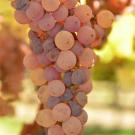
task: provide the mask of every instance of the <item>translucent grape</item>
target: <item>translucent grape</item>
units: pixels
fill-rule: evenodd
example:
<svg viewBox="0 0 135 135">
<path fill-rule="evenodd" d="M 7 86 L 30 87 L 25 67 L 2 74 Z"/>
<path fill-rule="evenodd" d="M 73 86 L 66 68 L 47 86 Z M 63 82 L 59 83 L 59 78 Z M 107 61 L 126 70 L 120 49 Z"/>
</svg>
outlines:
<svg viewBox="0 0 135 135">
<path fill-rule="evenodd" d="M 57 10 L 60 4 L 60 1 L 58 0 L 42 0 L 42 5 L 45 10 L 51 12 L 49 11 L 53 11 Z"/>
<path fill-rule="evenodd" d="M 55 125 L 51 127 L 48 129 L 48 135 L 64 135 L 64 132 L 61 126 L 57 125 Z"/>
<path fill-rule="evenodd" d="M 50 81 L 48 84 L 48 89 L 50 93 L 51 96 L 58 97 L 64 94 L 65 90 L 65 86 L 64 83 L 60 80 L 52 80 L 54 81 Z"/>
<path fill-rule="evenodd" d="M 53 117 L 52 112 L 50 109 L 43 109 L 45 110 L 41 110 L 37 113 L 36 120 L 36 121 L 40 126 L 48 128 L 52 126 L 56 123 L 56 121 Z"/>
<path fill-rule="evenodd" d="M 101 10 L 97 15 L 97 17 L 96 15 L 98 25 L 99 25 L 104 28 L 108 28 L 111 27 L 112 24 L 114 20 L 114 16 L 113 13 L 108 10 Z"/>
<path fill-rule="evenodd" d="M 60 103 L 60 99 L 57 97 L 52 97 L 52 96 L 48 98 L 48 103 L 47 104 L 50 109 L 51 109 L 59 103 Z"/>
<path fill-rule="evenodd" d="M 70 32 L 66 31 L 61 31 L 58 33 L 57 34 L 55 38 L 55 43 L 57 47 L 61 50 L 67 50 L 73 47 L 74 43 L 74 38 L 72 34 Z"/>
<path fill-rule="evenodd" d="M 77 16 L 80 20 L 81 22 L 85 23 L 89 21 L 90 21 L 90 20 L 93 16 L 91 8 L 87 5 L 79 5 L 81 6 L 77 6 L 75 9 L 75 16 Z"/>
<path fill-rule="evenodd" d="M 67 104 L 63 103 L 61 103 L 57 104 L 53 109 L 52 112 L 54 119 L 60 122 L 62 122 L 69 119 L 71 114 L 71 112 L 70 108 Z"/>
<path fill-rule="evenodd" d="M 45 76 L 47 81 L 50 81 L 60 79 L 60 74 L 55 68 L 51 67 L 46 67 L 45 70 Z"/>
<path fill-rule="evenodd" d="M 69 72 L 65 72 L 63 78 L 64 84 L 68 87 L 72 85 L 72 79 L 71 81 L 72 73 L 73 72 L 67 71 Z"/>
<path fill-rule="evenodd" d="M 60 53 L 57 60 L 57 66 L 64 70 L 69 70 L 73 68 L 76 64 L 77 59 L 76 58 L 75 54 L 70 51 L 64 51 L 60 52 Z"/>
<path fill-rule="evenodd" d="M 43 17 L 44 13 L 44 11 L 41 5 L 42 4 L 40 4 L 37 2 L 31 1 L 28 8 L 27 7 L 26 13 L 27 17 L 33 21 L 37 21 Z"/>
<path fill-rule="evenodd" d="M 45 14 L 45 16 L 41 19 L 40 19 L 38 23 L 41 30 L 46 31 L 48 31 L 52 29 L 55 25 L 56 21 L 52 15 L 50 14 Z"/>
<path fill-rule="evenodd" d="M 80 20 L 75 16 L 69 16 L 65 21 L 64 26 L 65 30 L 72 32 L 77 32 L 79 30 L 81 23 L 80 25 Z"/>
<path fill-rule="evenodd" d="M 53 14 L 53 15 L 56 20 L 56 21 L 61 22 L 59 21 L 63 21 L 67 18 L 68 14 L 68 9 L 64 6 L 63 5 L 59 7 L 60 8 L 56 10 Z"/>
<path fill-rule="evenodd" d="M 96 38 L 96 33 L 94 29 L 89 26 L 82 26 L 79 30 L 77 34 L 77 37 L 80 42 L 86 46 L 90 45 Z"/>
<path fill-rule="evenodd" d="M 80 120 L 78 118 L 71 116 L 73 117 L 69 117 L 71 118 L 66 121 L 62 123 L 62 127 L 64 131 L 65 134 L 68 135 L 77 135 L 81 132 L 82 128 L 82 126 Z"/>
<path fill-rule="evenodd" d="M 77 117 L 78 116 L 81 114 L 82 110 L 81 106 L 76 102 L 74 101 L 69 101 L 69 105 L 71 109 L 71 113 L 72 115 Z"/>
</svg>

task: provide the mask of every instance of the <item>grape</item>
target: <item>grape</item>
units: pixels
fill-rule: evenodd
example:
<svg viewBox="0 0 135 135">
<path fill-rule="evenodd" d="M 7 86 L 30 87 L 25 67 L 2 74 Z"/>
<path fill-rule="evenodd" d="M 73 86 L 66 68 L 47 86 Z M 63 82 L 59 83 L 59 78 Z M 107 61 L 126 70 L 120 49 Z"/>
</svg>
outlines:
<svg viewBox="0 0 135 135">
<path fill-rule="evenodd" d="M 49 97 L 48 100 L 48 104 L 47 104 L 50 109 L 51 109 L 59 103 L 60 103 L 60 99 L 57 97 Z"/>
<path fill-rule="evenodd" d="M 78 92 L 76 96 L 75 97 L 76 100 L 78 104 L 82 106 L 83 107 L 86 105 L 87 101 L 87 97 L 85 93 L 83 92 Z"/>
<path fill-rule="evenodd" d="M 44 74 L 44 70 L 42 68 L 38 68 L 31 71 L 31 78 L 34 84 L 38 86 L 40 86 L 46 83 L 47 81 Z"/>
<path fill-rule="evenodd" d="M 71 113 L 72 115 L 77 117 L 78 116 L 81 114 L 82 110 L 81 106 L 76 102 L 74 101 L 69 101 L 69 105 L 71 109 Z"/>
<path fill-rule="evenodd" d="M 83 110 L 80 116 L 77 117 L 81 122 L 83 125 L 87 122 L 88 118 L 88 115 L 86 111 L 84 110 Z"/>
<path fill-rule="evenodd" d="M 53 38 L 57 35 L 57 33 L 61 31 L 62 27 L 62 25 L 61 25 L 58 23 L 57 23 L 54 28 L 49 31 L 48 32 L 49 36 Z"/>
<path fill-rule="evenodd" d="M 29 19 L 26 15 L 24 11 L 16 10 L 15 13 L 15 15 L 14 15 L 17 22 L 21 24 L 27 24 L 31 21 Z"/>
<path fill-rule="evenodd" d="M 31 1 L 29 6 L 26 11 L 26 14 L 29 19 L 33 21 L 37 21 L 43 17 L 44 13 L 44 11 L 41 5 L 37 2 Z"/>
<path fill-rule="evenodd" d="M 63 78 L 64 84 L 68 87 L 72 85 L 72 79 L 71 81 L 72 73 L 73 72 L 65 72 Z"/>
<path fill-rule="evenodd" d="M 35 54 L 39 54 L 43 52 L 43 49 L 41 41 L 37 36 L 36 33 L 30 30 L 29 33 L 30 43 L 32 50 Z"/>
<path fill-rule="evenodd" d="M 86 94 L 90 92 L 92 89 L 92 84 L 91 80 L 88 80 L 86 83 L 79 85 L 78 91 L 82 91 L 86 93 Z"/>
<path fill-rule="evenodd" d="M 60 1 L 58 0 L 42 0 L 42 4 L 43 8 L 47 11 L 54 11 L 58 9 L 60 4 Z"/>
<path fill-rule="evenodd" d="M 49 127 L 53 126 L 56 122 L 57 121 L 53 118 L 52 111 L 49 109 L 43 109 L 45 110 L 40 110 L 37 115 L 36 117 L 36 121 L 40 126 L 48 128 Z"/>
<path fill-rule="evenodd" d="M 111 27 L 112 24 L 114 20 L 114 15 L 112 14 L 113 13 L 108 10 L 101 10 L 97 15 L 97 17 L 96 15 L 98 25 L 99 25 L 104 28 L 108 28 Z"/>
<path fill-rule="evenodd" d="M 42 85 L 38 90 L 37 94 L 40 101 L 45 104 L 47 105 L 48 99 L 50 96 L 47 85 Z"/>
<path fill-rule="evenodd" d="M 105 30 L 101 27 L 100 26 L 95 24 L 94 27 L 94 28 L 97 33 L 97 34 L 100 38 L 104 38 L 105 34 Z"/>
<path fill-rule="evenodd" d="M 88 26 L 84 26 L 80 28 L 77 34 L 77 37 L 80 42 L 86 46 L 90 45 L 95 39 L 96 37 L 96 33 L 94 29 Z"/>
<path fill-rule="evenodd" d="M 65 6 L 69 9 L 71 9 L 75 7 L 77 3 L 78 0 L 65 0 L 64 5 Z"/>
<path fill-rule="evenodd" d="M 64 135 L 64 132 L 61 126 L 57 125 L 55 125 L 51 127 L 48 129 L 48 135 Z"/>
<path fill-rule="evenodd" d="M 23 63 L 26 68 L 34 70 L 32 69 L 35 69 L 39 67 L 39 64 L 36 57 L 33 53 L 29 53 L 31 54 L 27 54 L 24 58 Z"/>
<path fill-rule="evenodd" d="M 82 69 L 78 69 L 73 72 L 72 75 L 71 80 L 72 78 L 72 83 L 78 85 L 85 83 L 87 80 L 88 82 L 89 76 L 89 71 L 86 67 L 86 69 L 84 68 Z"/>
<path fill-rule="evenodd" d="M 18 10 L 26 10 L 29 5 L 29 0 L 16 0 L 14 4 L 15 4 L 15 8 Z"/>
<path fill-rule="evenodd" d="M 65 22 L 64 26 L 65 30 L 72 32 L 77 32 L 79 30 L 81 23 L 80 25 L 80 20 L 75 16 L 69 16 L 65 21 Z"/>
<path fill-rule="evenodd" d="M 77 16 L 80 20 L 82 23 L 86 23 L 86 22 L 90 21 L 90 20 L 93 16 L 91 8 L 87 5 L 79 5 L 81 6 L 77 6 L 75 9 L 75 16 Z"/>
<path fill-rule="evenodd" d="M 52 67 L 46 67 L 45 70 L 45 76 L 47 81 L 50 81 L 60 79 L 60 73 L 56 71 L 56 69 Z"/>
<path fill-rule="evenodd" d="M 43 45 L 44 51 L 46 54 L 54 48 L 55 46 L 53 42 L 53 39 L 51 38 L 49 38 L 43 42 Z"/>
<path fill-rule="evenodd" d="M 73 117 L 69 117 L 71 118 L 66 121 L 62 123 L 62 127 L 64 131 L 65 134 L 68 135 L 77 135 L 81 132 L 82 128 L 82 126 L 80 120 L 78 118 L 71 116 Z"/>
<path fill-rule="evenodd" d="M 64 95 L 61 96 L 60 99 L 62 102 L 66 102 L 72 99 L 73 97 L 73 95 L 72 90 L 67 88 L 65 91 Z"/>
<path fill-rule="evenodd" d="M 68 9 L 64 6 L 63 5 L 59 7 L 60 8 L 56 10 L 53 14 L 53 15 L 57 22 L 59 22 L 63 21 L 67 18 L 68 14 Z"/>
<path fill-rule="evenodd" d="M 75 54 L 70 51 L 64 51 L 60 52 L 60 53 L 58 57 L 57 62 L 58 67 L 59 67 L 64 70 L 69 70 L 73 68 L 76 64 L 76 60 L 77 62 Z"/>
<path fill-rule="evenodd" d="M 55 43 L 57 47 L 61 50 L 68 50 L 73 47 L 74 43 L 74 38 L 72 34 L 70 32 L 66 31 L 61 31 L 58 33 L 57 34 L 55 38 Z"/>
<path fill-rule="evenodd" d="M 94 66 L 96 61 L 96 56 L 92 49 L 86 48 L 85 48 L 82 54 L 79 58 L 79 60 L 80 66 L 87 67 L 88 68 Z"/>
<path fill-rule="evenodd" d="M 53 109 L 52 112 L 54 119 L 60 122 L 62 122 L 69 119 L 71 114 L 71 112 L 70 108 L 67 104 L 63 103 L 61 103 L 57 104 Z"/>
<path fill-rule="evenodd" d="M 49 52 L 48 51 L 47 57 L 51 62 L 55 62 L 56 61 L 58 57 L 60 52 L 59 50 L 60 49 L 54 48 Z"/>
<path fill-rule="evenodd" d="M 50 62 L 49 59 L 47 57 L 45 52 L 42 53 L 37 55 L 37 60 L 41 67 L 45 67 L 51 64 L 51 60 Z"/>
<path fill-rule="evenodd" d="M 38 24 L 41 30 L 45 31 L 49 31 L 50 30 L 54 27 L 56 22 L 54 18 L 51 14 L 47 14 L 47 12 L 44 17 L 40 20 L 39 20 Z"/>
<path fill-rule="evenodd" d="M 30 24 L 29 22 L 29 27 L 30 27 L 32 31 L 36 32 L 40 32 L 41 30 L 39 27 L 37 22 L 31 22 Z"/>
<path fill-rule="evenodd" d="M 51 96 L 59 97 L 59 96 L 63 95 L 65 91 L 65 87 L 64 83 L 60 80 L 52 80 L 54 81 L 50 81 L 48 84 L 48 89 L 50 93 Z"/>
<path fill-rule="evenodd" d="M 77 40 L 75 43 L 75 44 L 71 49 L 71 50 L 78 58 L 82 53 L 84 48 L 83 47 Z"/>
</svg>

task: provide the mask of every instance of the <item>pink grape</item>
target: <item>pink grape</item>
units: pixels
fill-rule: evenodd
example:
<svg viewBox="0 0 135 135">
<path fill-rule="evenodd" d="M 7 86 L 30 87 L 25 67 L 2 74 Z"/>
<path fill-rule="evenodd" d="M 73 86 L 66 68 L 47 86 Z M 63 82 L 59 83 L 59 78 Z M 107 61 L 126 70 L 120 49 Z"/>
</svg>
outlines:
<svg viewBox="0 0 135 135">
<path fill-rule="evenodd" d="M 80 20 L 75 16 L 69 16 L 65 21 L 64 26 L 65 30 L 72 32 L 77 32 L 79 30 L 81 23 L 80 25 Z"/>
<path fill-rule="evenodd" d="M 64 5 L 65 6 L 69 9 L 71 9 L 75 7 L 78 1 L 79 0 L 65 0 Z"/>
<path fill-rule="evenodd" d="M 56 21 L 52 15 L 50 14 L 45 14 L 45 15 L 41 20 L 40 19 L 38 23 L 41 30 L 46 31 L 48 31 L 52 29 L 55 25 Z"/>
<path fill-rule="evenodd" d="M 51 127 L 48 129 L 48 135 L 64 135 L 64 132 L 61 126 L 57 125 L 55 125 Z"/>
<path fill-rule="evenodd" d="M 44 11 L 41 5 L 42 4 L 40 4 L 37 2 L 31 1 L 28 8 L 27 7 L 26 13 L 27 17 L 33 21 L 37 21 L 43 17 L 44 13 Z"/>
<path fill-rule="evenodd" d="M 97 33 L 98 37 L 103 38 L 105 35 L 105 29 L 104 29 L 98 25 L 96 24 L 95 23 L 94 28 Z"/>
<path fill-rule="evenodd" d="M 60 79 L 60 73 L 58 72 L 57 71 L 55 68 L 51 67 L 46 67 L 45 70 L 45 76 L 47 81 L 50 81 Z"/>
<path fill-rule="evenodd" d="M 67 18 L 68 14 L 68 9 L 64 6 L 63 5 L 59 7 L 60 8 L 56 10 L 53 14 L 53 15 L 57 22 L 59 22 L 63 21 Z"/>
<path fill-rule="evenodd" d="M 94 29 L 88 26 L 84 26 L 80 28 L 77 34 L 77 37 L 80 42 L 86 46 L 90 45 L 95 39 L 96 37 L 96 33 Z"/>
<path fill-rule="evenodd" d="M 41 29 L 39 27 L 37 22 L 31 22 L 30 24 L 29 22 L 29 27 L 30 27 L 32 31 L 37 32 L 41 31 Z"/>
</svg>

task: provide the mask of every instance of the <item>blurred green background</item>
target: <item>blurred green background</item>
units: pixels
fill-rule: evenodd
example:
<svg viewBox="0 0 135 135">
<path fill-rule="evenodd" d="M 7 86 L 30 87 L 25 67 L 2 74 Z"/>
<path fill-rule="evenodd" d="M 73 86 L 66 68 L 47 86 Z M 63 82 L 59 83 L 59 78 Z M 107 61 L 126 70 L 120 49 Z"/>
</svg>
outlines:
<svg viewBox="0 0 135 135">
<path fill-rule="evenodd" d="M 125 12 L 122 14 L 117 16 L 116 20 L 113 24 L 112 29 L 106 41 L 103 46 L 100 50 L 94 50 L 100 58 L 99 63 L 92 69 L 93 83 L 93 91 L 88 95 L 89 99 L 86 109 L 89 115 L 89 119 L 87 123 L 84 135 L 135 135 L 135 14 L 130 12 Z M 13 113 L 7 113 L 0 116 L 0 135 L 27 135 L 22 133 L 23 130 L 28 129 L 33 130 L 34 133 L 29 135 L 43 135 L 42 130 L 32 123 L 33 123 L 36 113 L 38 109 L 39 102 L 36 96 L 35 88 L 28 76 L 26 69 L 24 75 L 22 82 L 22 89 L 19 94 L 16 98 L 9 98 L 9 95 L 4 95 L 1 90 L 0 97 L 6 100 L 5 106 L 11 105 L 9 106 L 13 108 Z M 28 40 L 26 35 L 27 31 L 27 26 L 20 25 L 15 21 L 13 13 L 14 11 L 10 5 L 11 1 L 7 0 L 0 0 L 0 38 L 1 36 L 3 27 L 6 25 L 9 28 L 7 32 L 10 31 L 13 36 L 20 40 L 20 44 L 27 44 Z"/>
</svg>

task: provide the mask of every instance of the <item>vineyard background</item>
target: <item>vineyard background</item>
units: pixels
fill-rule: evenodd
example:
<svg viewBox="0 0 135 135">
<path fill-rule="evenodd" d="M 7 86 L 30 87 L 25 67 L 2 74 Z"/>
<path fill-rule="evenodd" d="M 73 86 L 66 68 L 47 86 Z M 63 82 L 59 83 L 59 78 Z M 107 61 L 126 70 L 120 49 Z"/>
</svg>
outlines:
<svg viewBox="0 0 135 135">
<path fill-rule="evenodd" d="M 92 71 L 93 81 L 93 91 L 89 95 L 89 101 L 86 107 L 89 115 L 89 118 L 84 135 L 135 135 L 135 67 L 135 14 L 125 12 L 121 15 L 117 15 L 117 21 L 115 21 L 106 42 L 100 50 L 94 50 L 100 58 L 100 61 Z M 16 86 L 12 88 L 12 90 L 6 87 L 2 87 L 3 83 L 4 83 L 2 75 L 2 68 L 3 64 L 1 58 L 0 59 L 0 89 L 0 109 L 1 107 L 0 116 L 0 135 L 26 135 L 25 132 L 27 130 L 31 130 L 31 135 L 42 135 L 42 129 L 37 127 L 34 121 L 35 116 L 37 111 L 39 107 L 39 102 L 36 96 L 36 88 L 33 84 L 29 78 L 29 73 L 21 64 L 21 69 L 16 74 L 20 73 L 21 74 L 19 78 L 21 82 L 20 87 Z M 29 51 L 28 46 L 28 41 L 27 36 L 28 27 L 20 25 L 16 22 L 13 16 L 13 10 L 10 4 L 11 1 L 7 0 L 0 0 L 0 40 L 3 40 L 4 36 L 6 42 L 0 41 L 0 57 L 1 57 L 4 47 L 10 45 L 11 41 L 16 45 L 19 50 L 21 54 L 21 58 Z M 13 84 L 16 84 L 18 79 L 18 75 L 12 80 Z M 15 66 L 13 63 L 12 66 L 8 66 L 7 70 L 12 71 L 10 70 L 15 68 Z M 10 61 L 9 63 L 11 63 L 10 59 L 7 58 L 3 61 Z M 17 49 L 13 52 L 18 54 Z M 6 55 L 10 57 L 8 53 Z"/>
</svg>

